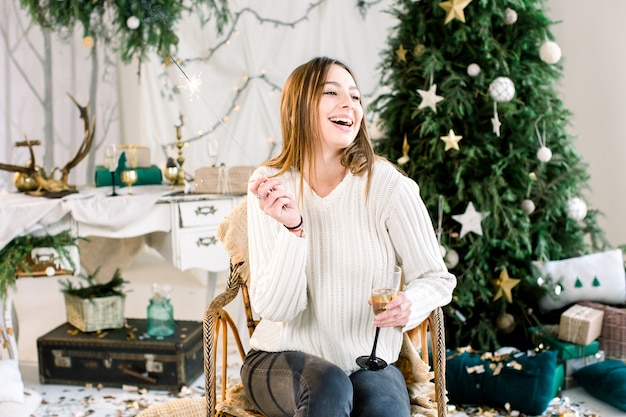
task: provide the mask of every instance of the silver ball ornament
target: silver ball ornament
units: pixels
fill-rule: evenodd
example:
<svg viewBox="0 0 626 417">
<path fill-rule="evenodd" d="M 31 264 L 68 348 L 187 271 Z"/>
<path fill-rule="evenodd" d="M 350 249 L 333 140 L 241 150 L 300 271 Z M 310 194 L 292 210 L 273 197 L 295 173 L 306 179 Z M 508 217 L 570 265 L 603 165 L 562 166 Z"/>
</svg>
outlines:
<svg viewBox="0 0 626 417">
<path fill-rule="evenodd" d="M 520 206 L 523 211 L 527 214 L 532 214 L 535 210 L 535 204 L 532 200 L 528 199 L 526 199 L 522 201 Z"/>
<path fill-rule="evenodd" d="M 481 71 L 481 69 L 479 65 L 475 63 L 472 63 L 468 65 L 467 70 L 467 74 L 472 77 L 475 77 L 479 75 Z"/>
<path fill-rule="evenodd" d="M 567 201 L 567 216 L 576 221 L 579 221 L 585 218 L 587 213 L 587 206 L 585 202 L 581 199 L 577 197 L 573 197 Z"/>
<path fill-rule="evenodd" d="M 444 263 L 448 269 L 452 269 L 458 265 L 459 261 L 459 257 L 458 253 L 453 249 L 451 249 L 446 252 L 444 259 Z"/>
<path fill-rule="evenodd" d="M 131 16 L 127 19 L 126 23 L 127 27 L 132 30 L 133 30 L 137 29 L 140 25 L 140 19 L 135 16 Z"/>
<path fill-rule="evenodd" d="M 561 56 L 561 50 L 559 46 L 556 42 L 550 41 L 545 41 L 541 46 L 539 52 L 540 59 L 546 63 L 551 64 L 555 64 L 560 60 Z"/>
<path fill-rule="evenodd" d="M 508 102 L 514 97 L 515 93 L 515 87 L 513 81 L 507 77 L 501 76 L 493 80 L 489 87 L 489 93 L 493 100 L 497 102 Z"/>
<path fill-rule="evenodd" d="M 511 25 L 517 22 L 518 16 L 516 11 L 510 8 L 506 8 L 504 14 L 504 23 L 508 25 Z"/>
<path fill-rule="evenodd" d="M 537 152 L 537 158 L 542 162 L 546 163 L 550 161 L 552 157 L 552 152 L 548 147 L 544 146 L 542 146 Z"/>
</svg>

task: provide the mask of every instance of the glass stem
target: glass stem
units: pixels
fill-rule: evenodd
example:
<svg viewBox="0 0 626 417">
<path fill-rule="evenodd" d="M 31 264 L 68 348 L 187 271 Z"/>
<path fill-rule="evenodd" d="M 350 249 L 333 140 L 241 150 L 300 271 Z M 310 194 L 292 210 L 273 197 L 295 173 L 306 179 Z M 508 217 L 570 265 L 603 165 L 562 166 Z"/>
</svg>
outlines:
<svg viewBox="0 0 626 417">
<path fill-rule="evenodd" d="M 376 359 L 376 353 L 377 345 L 380 329 L 380 327 L 376 327 L 375 336 L 375 337 L 371 354 L 370 355 L 370 359 L 371 361 L 375 361 Z"/>
<path fill-rule="evenodd" d="M 116 195 L 115 188 L 115 171 L 111 171 L 112 187 L 112 195 L 114 196 Z"/>
</svg>

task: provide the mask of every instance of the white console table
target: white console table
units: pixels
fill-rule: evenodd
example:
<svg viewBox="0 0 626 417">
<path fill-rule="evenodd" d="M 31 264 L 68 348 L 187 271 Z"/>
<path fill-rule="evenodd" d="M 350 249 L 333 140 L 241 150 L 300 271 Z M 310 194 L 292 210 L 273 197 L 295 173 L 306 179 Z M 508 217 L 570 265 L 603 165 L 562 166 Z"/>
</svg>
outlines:
<svg viewBox="0 0 626 417">
<path fill-rule="evenodd" d="M 0 249 L 15 237 L 28 233 L 35 235 L 46 233 L 55 234 L 63 230 L 71 229 L 76 236 L 84 237 L 127 238 L 145 236 L 147 244 L 159 251 L 167 261 L 179 269 L 184 270 L 195 268 L 208 271 L 207 297 L 209 302 L 214 292 L 218 273 L 229 268 L 229 258 L 221 243 L 215 236 L 218 225 L 241 199 L 242 195 L 185 194 L 176 190 L 171 190 L 166 186 L 150 186 L 133 186 L 134 195 L 129 195 L 126 188 L 118 189 L 119 196 L 110 197 L 111 189 L 107 187 L 80 189 L 78 193 L 72 194 L 59 199 L 49 199 L 16 193 L 0 194 Z"/>
<path fill-rule="evenodd" d="M 168 261 L 181 270 L 196 268 L 217 272 L 227 269 L 229 262 L 228 256 L 215 236 L 218 225 L 241 199 L 243 195 L 207 194 L 184 194 L 179 191 L 171 190 L 166 186 L 134 186 L 134 195 L 128 195 L 126 188 L 118 189 L 119 196 L 110 197 L 110 188 L 105 187 L 84 189 L 60 199 L 48 199 L 16 193 L 0 195 L 0 249 L 16 236 L 26 233 L 53 233 L 70 228 L 79 238 L 92 236 L 112 238 L 147 237 L 147 243 L 156 248 Z"/>
</svg>

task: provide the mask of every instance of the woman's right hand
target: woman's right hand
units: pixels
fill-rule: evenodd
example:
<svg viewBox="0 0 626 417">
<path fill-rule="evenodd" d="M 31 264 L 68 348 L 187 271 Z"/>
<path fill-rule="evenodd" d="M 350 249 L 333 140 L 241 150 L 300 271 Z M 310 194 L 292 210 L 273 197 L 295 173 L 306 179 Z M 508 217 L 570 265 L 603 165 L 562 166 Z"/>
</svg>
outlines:
<svg viewBox="0 0 626 417">
<path fill-rule="evenodd" d="M 282 189 L 283 180 L 280 178 L 268 178 L 264 176 L 259 176 L 250 183 L 249 187 L 249 191 L 256 196 L 259 202 L 259 206 L 264 213 L 275 219 L 287 227 L 295 227 L 301 223 L 301 215 L 293 196 Z"/>
</svg>

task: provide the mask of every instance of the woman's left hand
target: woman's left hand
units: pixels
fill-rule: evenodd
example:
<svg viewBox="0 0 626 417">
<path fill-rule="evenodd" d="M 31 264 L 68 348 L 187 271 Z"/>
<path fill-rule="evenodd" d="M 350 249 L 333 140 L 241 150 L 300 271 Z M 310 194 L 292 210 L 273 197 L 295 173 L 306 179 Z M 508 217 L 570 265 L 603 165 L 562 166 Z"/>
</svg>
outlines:
<svg viewBox="0 0 626 417">
<path fill-rule="evenodd" d="M 378 327 L 395 327 L 399 326 L 401 327 L 407 324 L 410 317 L 411 307 L 412 303 L 403 291 L 399 291 L 394 300 L 388 303 L 385 311 L 380 313 L 375 316 L 374 325 Z"/>
</svg>

